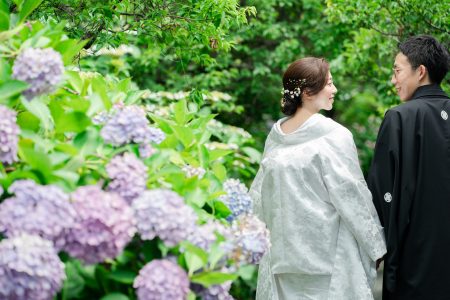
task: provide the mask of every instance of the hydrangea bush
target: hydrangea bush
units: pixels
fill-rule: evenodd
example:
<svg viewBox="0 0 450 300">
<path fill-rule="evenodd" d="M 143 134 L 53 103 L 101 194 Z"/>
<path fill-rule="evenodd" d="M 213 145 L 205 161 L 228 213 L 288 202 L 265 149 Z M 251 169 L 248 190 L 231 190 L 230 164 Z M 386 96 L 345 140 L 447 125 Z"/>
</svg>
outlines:
<svg viewBox="0 0 450 300">
<path fill-rule="evenodd" d="M 16 112 L 0 104 L 0 161 L 7 164 L 10 164 L 17 160 L 18 135 L 20 130 L 16 123 Z"/>
<path fill-rule="evenodd" d="M 9 187 L 8 192 L 16 196 L 4 200 L 0 205 L 0 232 L 9 237 L 23 233 L 33 234 L 43 237 L 48 240 L 52 241 L 56 249 L 63 249 L 66 244 L 66 234 L 69 229 L 73 227 L 75 223 L 76 213 L 74 208 L 69 201 L 69 196 L 57 186 L 49 185 L 39 185 L 31 180 L 17 180 Z"/>
<path fill-rule="evenodd" d="M 13 78 L 26 82 L 31 86 L 22 93 L 29 100 L 39 95 L 52 92 L 56 89 L 56 85 L 61 82 L 64 70 L 63 62 L 60 53 L 50 48 L 41 49 L 37 48 L 27 48 L 18 56 L 14 62 L 13 69 Z"/>
<path fill-rule="evenodd" d="M 75 224 L 70 229 L 66 236 L 66 245 L 65 250 L 72 256 L 80 259 L 89 264 L 101 262 L 107 259 L 112 259 L 121 253 L 126 245 L 130 242 L 136 231 L 134 218 L 132 209 L 125 200 L 115 193 L 106 192 L 96 185 L 79 187 L 71 196 L 73 204 L 77 215 Z"/>
<path fill-rule="evenodd" d="M 0 298 L 7 300 L 26 300 L 30 299 L 43 300 L 51 299 L 61 288 L 65 278 L 64 265 L 59 258 L 51 242 L 34 235 L 21 234 L 17 236 L 5 239 L 0 242 Z"/>
<path fill-rule="evenodd" d="M 237 165 L 233 163 L 233 154 L 237 155 L 242 143 L 234 138 L 236 133 L 248 141 L 251 137 L 242 135 L 245 131 L 232 130 L 211 126 L 214 115 L 210 113 L 210 104 L 229 100 L 226 94 L 210 93 L 207 99 L 197 93 L 185 94 L 170 101 L 148 97 L 152 92 L 137 89 L 131 79 L 78 71 L 71 61 L 86 43 L 68 38 L 63 31 L 64 26 L 51 26 L 37 22 L 23 23 L 28 12 L 12 17 L 14 27 L 1 33 L 0 40 L 7 39 L 11 48 L 0 61 L 0 96 L 2 102 L 0 109 L 0 299 L 91 299 L 117 297 L 125 299 L 231 299 L 230 287 L 245 264 L 258 262 L 268 245 L 268 236 L 254 216 L 249 222 L 241 220 L 251 217 L 250 202 L 246 186 L 237 179 L 227 180 Z M 155 104 L 164 114 L 156 113 Z M 32 9 L 25 6 L 16 9 Z"/>
</svg>

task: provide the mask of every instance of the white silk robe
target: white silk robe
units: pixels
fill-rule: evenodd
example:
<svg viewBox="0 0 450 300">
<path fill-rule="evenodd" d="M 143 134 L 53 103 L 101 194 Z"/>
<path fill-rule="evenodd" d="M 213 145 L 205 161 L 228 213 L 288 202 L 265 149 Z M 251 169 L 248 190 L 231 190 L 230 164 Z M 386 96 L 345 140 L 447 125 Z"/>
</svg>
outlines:
<svg viewBox="0 0 450 300">
<path fill-rule="evenodd" d="M 254 202 L 254 211 L 267 225 L 271 233 L 271 250 L 260 262 L 257 292 L 257 300 L 295 300 L 299 299 L 356 300 L 373 299 L 372 289 L 376 278 L 375 261 L 387 253 L 382 229 L 368 189 L 360 168 L 352 134 L 346 128 L 332 120 L 319 114 L 314 114 L 294 133 L 284 134 L 279 127 L 286 118 L 280 120 L 273 127 L 266 141 L 264 153 L 258 173 L 249 191 Z"/>
</svg>

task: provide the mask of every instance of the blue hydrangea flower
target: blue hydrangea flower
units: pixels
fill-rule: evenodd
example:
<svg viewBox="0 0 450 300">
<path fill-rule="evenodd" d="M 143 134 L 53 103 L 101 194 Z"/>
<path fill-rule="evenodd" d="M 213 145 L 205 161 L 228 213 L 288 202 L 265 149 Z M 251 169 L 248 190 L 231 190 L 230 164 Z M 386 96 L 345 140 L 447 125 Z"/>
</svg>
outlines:
<svg viewBox="0 0 450 300">
<path fill-rule="evenodd" d="M 0 161 L 4 163 L 10 164 L 17 160 L 18 135 L 20 132 L 20 130 L 16 123 L 16 112 L 6 107 L 7 106 L 0 105 Z"/>
<path fill-rule="evenodd" d="M 270 236 L 265 224 L 254 215 L 243 215 L 233 222 L 234 239 L 235 247 L 233 257 L 237 263 L 241 263 L 258 264 L 270 247 Z"/>
<path fill-rule="evenodd" d="M 28 48 L 23 51 L 16 59 L 13 66 L 13 72 L 12 77 L 19 80 L 24 81 L 30 84 L 30 87 L 22 94 L 29 100 L 38 95 L 52 92 L 61 80 L 64 72 L 64 67 L 61 55 L 51 48 L 42 49 Z"/>
<path fill-rule="evenodd" d="M 144 266 L 140 271 L 138 276 L 135 279 L 133 286 L 136 290 L 137 298 L 140 300 L 186 300 L 189 289 L 189 280 L 185 271 L 179 266 L 177 264 L 166 259 L 158 259 L 152 261 Z"/>
<path fill-rule="evenodd" d="M 37 236 L 23 234 L 18 236 L 2 240 L 0 243 L 0 299 L 7 300 L 48 300 L 53 298 L 61 288 L 65 278 L 64 265 L 60 260 L 51 242 L 43 239 Z"/>
<path fill-rule="evenodd" d="M 89 264 L 101 262 L 107 259 L 111 259 L 119 255 L 130 241 L 136 232 L 135 223 L 132 210 L 125 200 L 115 193 L 105 192 L 98 185 L 79 187 L 72 195 L 73 205 L 77 213 L 76 223 L 69 231 L 66 239 L 67 243 L 65 250 L 72 256 L 80 259 Z"/>
<path fill-rule="evenodd" d="M 246 214 L 251 213 L 252 209 L 252 200 L 245 185 L 241 183 L 238 179 L 228 179 L 223 185 L 226 195 L 219 196 L 219 200 L 220 200 L 230 209 L 232 213 L 227 219 L 228 221 L 232 221 L 242 214 Z"/>
<path fill-rule="evenodd" d="M 128 153 L 123 153 L 125 154 L 116 156 L 107 164 L 106 169 L 108 175 L 112 180 L 108 186 L 108 190 L 118 193 L 119 195 L 129 203 L 135 198 L 139 196 L 146 188 L 146 182 L 148 177 L 147 172 L 148 169 L 142 161 L 137 158 L 134 154 Z"/>
<path fill-rule="evenodd" d="M 190 233 L 194 230 L 197 218 L 196 214 L 190 206 L 186 205 L 181 197 L 173 191 L 161 189 L 156 189 L 145 191 L 141 196 L 135 199 L 132 204 L 137 222 L 137 229 L 143 240 L 151 240 L 157 236 L 164 241 L 167 246 L 174 246 L 188 237 Z"/>
<path fill-rule="evenodd" d="M 69 200 L 69 196 L 62 191 L 59 187 L 51 185 L 39 185 L 31 180 L 17 180 L 9 187 L 9 192 L 15 194 L 15 196 L 4 200 L 0 205 L 0 232 L 2 232 L 7 236 L 12 236 L 24 233 L 38 235 L 53 242 L 56 249 L 59 250 L 63 248 L 65 244 L 65 232 L 74 225 L 76 213 Z"/>
<path fill-rule="evenodd" d="M 148 120 L 147 120 L 145 111 L 141 107 L 134 105 L 130 105 L 122 108 L 118 108 L 108 120 L 101 130 L 101 135 L 105 142 L 114 146 L 119 146 L 131 143 L 140 144 L 146 144 L 152 142 L 159 144 L 165 137 L 164 133 L 159 129 L 151 127 Z"/>
</svg>

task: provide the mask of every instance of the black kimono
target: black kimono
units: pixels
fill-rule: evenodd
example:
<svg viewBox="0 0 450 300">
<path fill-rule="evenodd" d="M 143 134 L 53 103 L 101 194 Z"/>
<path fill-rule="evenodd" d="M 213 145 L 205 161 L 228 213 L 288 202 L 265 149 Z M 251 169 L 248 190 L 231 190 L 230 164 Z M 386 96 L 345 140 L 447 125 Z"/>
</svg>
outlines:
<svg viewBox="0 0 450 300">
<path fill-rule="evenodd" d="M 387 247 L 387 252 L 384 262 L 383 300 L 450 300 L 450 99 L 437 84 L 418 87 L 411 100 L 387 111 L 378 135 L 373 162 L 369 173 L 368 184 L 373 196 L 374 203 L 385 231 Z"/>
</svg>

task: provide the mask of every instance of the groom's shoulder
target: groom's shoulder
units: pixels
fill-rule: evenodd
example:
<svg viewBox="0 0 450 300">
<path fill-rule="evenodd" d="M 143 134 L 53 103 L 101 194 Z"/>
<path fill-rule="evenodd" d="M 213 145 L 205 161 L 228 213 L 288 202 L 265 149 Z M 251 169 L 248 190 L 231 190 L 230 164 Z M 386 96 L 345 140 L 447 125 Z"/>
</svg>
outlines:
<svg viewBox="0 0 450 300">
<path fill-rule="evenodd" d="M 410 114 L 414 114 L 421 110 L 425 109 L 426 107 L 425 103 L 421 100 L 415 99 L 416 100 L 411 100 L 398 105 L 389 109 L 388 111 L 392 111 L 397 113 L 401 115 Z"/>
</svg>

